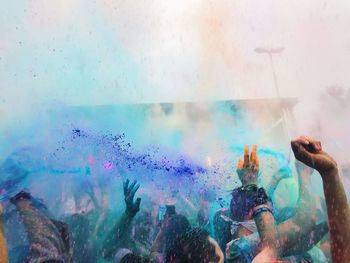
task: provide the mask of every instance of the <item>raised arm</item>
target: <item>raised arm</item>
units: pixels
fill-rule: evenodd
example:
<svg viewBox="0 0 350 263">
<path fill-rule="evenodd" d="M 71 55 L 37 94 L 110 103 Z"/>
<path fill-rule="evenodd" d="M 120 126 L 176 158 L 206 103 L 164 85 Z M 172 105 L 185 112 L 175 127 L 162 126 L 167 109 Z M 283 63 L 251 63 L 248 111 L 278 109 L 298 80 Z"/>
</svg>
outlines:
<svg viewBox="0 0 350 263">
<path fill-rule="evenodd" d="M 279 250 L 275 220 L 272 213 L 272 208 L 270 203 L 269 205 L 269 199 L 265 192 L 264 188 L 260 188 L 256 187 L 249 187 L 253 190 L 249 191 L 252 196 L 254 203 L 252 210 L 252 215 L 256 224 L 259 235 L 261 240 L 262 246 L 262 250 L 264 255 L 264 259 L 274 260 L 279 257 Z M 243 185 L 247 185 L 252 184 L 256 185 L 257 179 L 257 175 L 259 171 L 259 160 L 257 154 L 257 147 L 255 144 L 250 155 L 249 154 L 249 149 L 246 145 L 244 153 L 244 159 L 239 160 L 237 168 L 237 172 L 241 180 Z M 260 258 L 259 254 L 257 257 Z"/>
<path fill-rule="evenodd" d="M 344 188 L 339 175 L 336 161 L 332 157 L 322 150 L 322 147 L 320 142 L 308 137 L 301 137 L 291 142 L 291 145 L 296 159 L 317 170 L 320 174 L 322 178 L 328 216 L 331 244 L 331 249 L 333 261 L 335 263 L 341 263 L 350 262 L 350 209 L 347 200 Z"/>
<path fill-rule="evenodd" d="M 132 220 L 140 209 L 141 198 L 137 198 L 134 203 L 134 196 L 140 185 L 135 181 L 129 186 L 129 180 L 126 180 L 123 184 L 126 209 L 117 223 L 113 229 L 109 234 L 105 240 L 102 251 L 102 256 L 106 258 L 112 258 L 117 249 L 122 247 L 127 238 L 127 232 L 129 231 Z"/>
</svg>

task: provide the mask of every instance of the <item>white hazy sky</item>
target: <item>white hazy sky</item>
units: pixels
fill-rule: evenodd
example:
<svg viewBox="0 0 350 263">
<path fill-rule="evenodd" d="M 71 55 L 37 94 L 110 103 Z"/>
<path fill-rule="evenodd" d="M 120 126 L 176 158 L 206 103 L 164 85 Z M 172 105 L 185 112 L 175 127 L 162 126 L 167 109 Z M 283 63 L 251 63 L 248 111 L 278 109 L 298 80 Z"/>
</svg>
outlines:
<svg viewBox="0 0 350 263">
<path fill-rule="evenodd" d="M 312 0 L 218 1 L 179 0 L 173 1 L 154 0 L 134 1 L 106 0 L 102 1 L 64 0 L 7 1 L 0 0 L 3 12 L 0 18 L 0 117 L 4 120 L 12 117 L 16 113 L 21 113 L 48 105 L 53 102 L 71 105 L 88 105 L 122 103 L 190 101 L 224 99 L 263 98 L 276 96 L 268 56 L 254 52 L 256 47 L 284 47 L 284 51 L 274 59 L 281 96 L 312 97 L 327 86 L 336 85 L 348 88 L 350 81 L 350 2 L 345 0 L 331 1 Z"/>
</svg>

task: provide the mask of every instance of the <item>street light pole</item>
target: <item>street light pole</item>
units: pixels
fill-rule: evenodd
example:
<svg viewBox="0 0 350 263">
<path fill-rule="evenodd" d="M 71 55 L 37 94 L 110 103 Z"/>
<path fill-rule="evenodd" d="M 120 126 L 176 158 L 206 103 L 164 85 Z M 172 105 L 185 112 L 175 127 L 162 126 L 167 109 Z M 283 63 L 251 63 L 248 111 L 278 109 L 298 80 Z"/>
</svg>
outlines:
<svg viewBox="0 0 350 263">
<path fill-rule="evenodd" d="M 280 47 L 278 48 L 256 48 L 255 51 L 256 52 L 260 54 L 266 54 L 269 56 L 270 64 L 272 71 L 274 85 L 277 97 L 280 102 L 281 96 L 280 98 L 280 93 L 278 85 L 277 77 L 273 60 L 273 55 L 276 54 L 281 54 L 284 49 L 284 47 Z M 282 124 L 283 128 L 287 134 L 289 140 L 290 139 L 291 139 L 288 122 L 288 116 L 290 116 L 290 113 L 288 109 L 282 108 Z"/>
<path fill-rule="evenodd" d="M 260 54 L 266 54 L 269 56 L 270 64 L 272 71 L 274 85 L 277 97 L 280 98 L 280 94 L 278 85 L 276 73 L 273 61 L 273 55 L 276 54 L 280 54 L 285 49 L 282 47 L 278 47 L 280 48 L 256 48 L 255 51 L 256 52 Z"/>
</svg>

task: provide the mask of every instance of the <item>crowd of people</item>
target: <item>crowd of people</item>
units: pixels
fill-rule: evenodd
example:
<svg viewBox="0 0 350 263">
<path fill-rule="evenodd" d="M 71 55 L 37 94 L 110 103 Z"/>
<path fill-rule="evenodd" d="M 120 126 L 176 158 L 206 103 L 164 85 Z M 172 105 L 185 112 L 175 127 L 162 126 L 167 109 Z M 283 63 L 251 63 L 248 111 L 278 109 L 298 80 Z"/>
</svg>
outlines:
<svg viewBox="0 0 350 263">
<path fill-rule="evenodd" d="M 272 262 L 323 262 L 350 263 L 350 211 L 344 187 L 341 181 L 336 161 L 323 150 L 320 142 L 308 137 L 300 137 L 290 143 L 296 160 L 295 165 L 299 180 L 299 196 L 296 207 L 276 209 L 273 199 L 275 184 L 264 188 L 258 186 L 259 162 L 256 145 L 250 153 L 247 145 L 242 158 L 237 163 L 237 173 L 242 185 L 232 190 L 230 205 L 217 211 L 214 216 L 210 216 L 207 202 L 203 199 L 198 205 L 197 221 L 194 225 L 186 216 L 178 213 L 172 203 L 153 213 L 151 208 L 140 211 L 144 204 L 137 194 L 140 184 L 136 181 L 124 180 L 123 187 L 125 210 L 120 216 L 114 218 L 113 228 L 105 227 L 107 218 L 95 199 L 91 198 L 98 214 L 77 213 L 56 220 L 43 202 L 33 196 L 27 191 L 22 191 L 11 197 L 11 211 L 0 210 L 0 263 L 11 262 L 49 263 L 58 262 L 62 263 L 71 262 L 87 263 L 92 262 L 136 263 L 155 262 L 175 263 Z M 310 178 L 315 169 L 322 178 L 324 193 L 324 217 L 319 217 L 320 209 L 312 192 Z M 4 223 L 5 213 L 16 213 L 22 223 L 22 231 L 9 222 Z M 21 239 L 24 232 L 27 241 L 25 245 L 16 245 L 16 239 Z"/>
</svg>

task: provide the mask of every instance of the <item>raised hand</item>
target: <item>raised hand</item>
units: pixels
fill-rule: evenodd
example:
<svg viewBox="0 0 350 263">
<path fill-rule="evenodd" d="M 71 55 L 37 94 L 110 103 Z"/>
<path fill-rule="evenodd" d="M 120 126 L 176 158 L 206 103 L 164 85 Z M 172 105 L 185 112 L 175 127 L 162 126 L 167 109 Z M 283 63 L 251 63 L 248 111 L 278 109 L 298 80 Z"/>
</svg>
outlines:
<svg viewBox="0 0 350 263">
<path fill-rule="evenodd" d="M 135 194 L 139 188 L 140 186 L 135 179 L 132 184 L 129 187 L 129 184 L 130 182 L 128 178 L 127 180 L 123 182 L 124 194 L 124 198 L 126 206 L 126 212 L 134 216 L 140 209 L 141 198 L 137 198 L 135 202 L 134 203 L 134 198 Z"/>
<path fill-rule="evenodd" d="M 322 150 L 322 147 L 320 142 L 309 137 L 302 136 L 291 142 L 291 146 L 294 153 L 296 159 L 308 166 L 315 169 L 322 175 L 327 174 L 332 171 L 337 169 L 337 163 L 332 157 Z"/>
<path fill-rule="evenodd" d="M 257 154 L 257 145 L 254 145 L 251 153 L 249 156 L 249 147 L 250 146 L 246 145 L 244 151 L 244 159 L 239 159 L 237 166 L 237 172 L 239 176 L 239 177 L 243 184 L 256 184 L 257 180 L 257 177 L 259 169 L 259 162 Z"/>
</svg>

